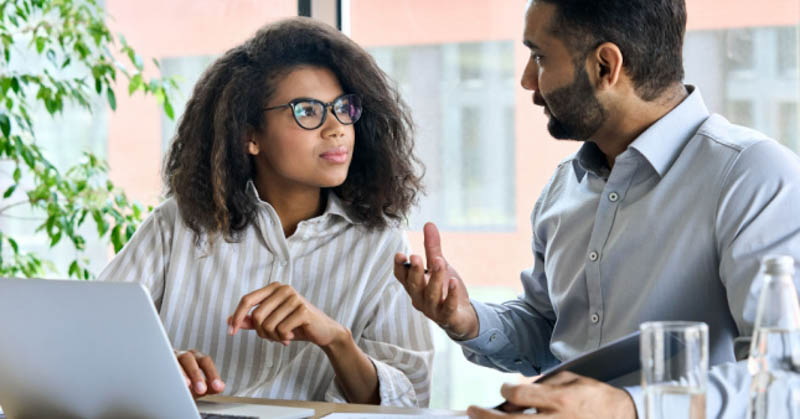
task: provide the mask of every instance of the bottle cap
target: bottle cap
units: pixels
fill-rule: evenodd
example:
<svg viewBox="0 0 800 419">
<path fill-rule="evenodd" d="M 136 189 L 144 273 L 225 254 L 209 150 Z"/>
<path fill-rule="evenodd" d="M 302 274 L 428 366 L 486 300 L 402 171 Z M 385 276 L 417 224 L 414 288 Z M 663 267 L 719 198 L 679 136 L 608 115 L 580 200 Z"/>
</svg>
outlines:
<svg viewBox="0 0 800 419">
<path fill-rule="evenodd" d="M 773 255 L 765 257 L 763 263 L 765 267 L 765 274 L 770 275 L 794 275 L 794 261 L 793 257 L 784 255 Z"/>
</svg>

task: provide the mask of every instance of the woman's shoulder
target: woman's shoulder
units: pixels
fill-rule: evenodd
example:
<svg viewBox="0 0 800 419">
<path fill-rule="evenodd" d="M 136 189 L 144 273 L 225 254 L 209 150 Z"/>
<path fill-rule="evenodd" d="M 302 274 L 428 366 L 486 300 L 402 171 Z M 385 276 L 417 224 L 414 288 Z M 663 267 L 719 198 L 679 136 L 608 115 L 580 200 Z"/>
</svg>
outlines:
<svg viewBox="0 0 800 419">
<path fill-rule="evenodd" d="M 363 240 L 368 243 L 372 243 L 372 246 L 378 246 L 375 250 L 381 248 L 389 250 L 393 252 L 405 252 L 408 247 L 408 240 L 406 230 L 400 226 L 394 225 L 390 225 L 383 227 L 368 228 L 362 224 L 357 224 L 353 226 L 358 229 Z M 378 245 L 379 242 L 383 245 Z"/>
<path fill-rule="evenodd" d="M 167 231 L 172 231 L 179 225 L 181 220 L 179 208 L 174 197 L 169 197 L 155 206 L 145 219 L 142 224 L 141 228 L 148 229 L 153 229 L 164 232 Z"/>
<path fill-rule="evenodd" d="M 151 216 L 156 218 L 160 221 L 165 222 L 168 224 L 173 224 L 180 218 L 180 214 L 176 199 L 173 197 L 169 197 L 158 204 L 152 211 Z"/>
</svg>

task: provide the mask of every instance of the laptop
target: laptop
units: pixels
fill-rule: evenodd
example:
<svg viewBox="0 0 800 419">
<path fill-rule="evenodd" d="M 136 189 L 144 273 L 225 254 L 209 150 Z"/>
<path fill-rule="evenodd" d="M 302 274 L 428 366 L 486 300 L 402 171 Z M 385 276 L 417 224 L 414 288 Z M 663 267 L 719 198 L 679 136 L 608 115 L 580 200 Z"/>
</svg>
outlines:
<svg viewBox="0 0 800 419">
<path fill-rule="evenodd" d="M 168 338 L 148 293 L 140 284 L 113 282 L 0 278 L 0 405 L 8 419 L 49 417 L 72 418 L 306 418 L 314 415 L 314 409 L 265 405 L 238 405 L 199 403 L 211 412 L 200 412 L 187 387 Z"/>
</svg>

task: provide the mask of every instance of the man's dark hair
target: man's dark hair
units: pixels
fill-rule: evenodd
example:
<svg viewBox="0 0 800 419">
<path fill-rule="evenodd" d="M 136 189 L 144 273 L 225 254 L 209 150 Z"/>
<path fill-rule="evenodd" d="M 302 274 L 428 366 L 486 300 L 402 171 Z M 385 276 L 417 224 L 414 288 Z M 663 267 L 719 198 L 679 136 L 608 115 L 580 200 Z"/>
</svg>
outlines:
<svg viewBox="0 0 800 419">
<path fill-rule="evenodd" d="M 643 100 L 650 101 L 655 99 L 668 87 L 676 82 L 681 82 L 684 76 L 682 53 L 686 22 L 685 0 L 534 0 L 556 5 L 556 12 L 550 30 L 563 40 L 568 47 L 574 51 L 575 58 L 582 62 L 593 48 L 604 42 L 611 42 L 619 47 L 623 56 L 623 68 L 633 81 L 637 93 Z"/>
</svg>

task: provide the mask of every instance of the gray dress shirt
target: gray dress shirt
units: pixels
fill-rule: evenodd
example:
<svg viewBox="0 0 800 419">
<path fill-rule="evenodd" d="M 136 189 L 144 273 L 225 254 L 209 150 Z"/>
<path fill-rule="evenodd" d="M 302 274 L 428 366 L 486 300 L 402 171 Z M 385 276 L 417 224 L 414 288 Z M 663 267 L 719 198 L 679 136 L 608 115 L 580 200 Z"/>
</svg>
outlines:
<svg viewBox="0 0 800 419">
<path fill-rule="evenodd" d="M 516 300 L 497 305 L 472 301 L 480 321 L 480 336 L 461 343 L 467 358 L 478 364 L 529 375 L 637 330 L 641 322 L 655 320 L 688 320 L 705 322 L 709 325 L 710 382 L 707 398 L 708 417 L 743 417 L 746 408 L 749 379 L 744 363 L 735 364 L 734 338 L 751 335 L 760 283 L 757 279 L 761 257 L 770 254 L 789 254 L 800 260 L 800 160 L 789 150 L 756 131 L 731 124 L 720 115 L 709 115 L 698 90 L 688 85 L 690 94 L 682 103 L 640 135 L 609 167 L 600 149 L 590 141 L 561 163 L 539 198 L 532 213 L 534 266 L 520 274 L 525 293 Z M 644 417 L 642 397 L 637 374 L 620 383 L 633 396 L 640 417 Z"/>
</svg>

